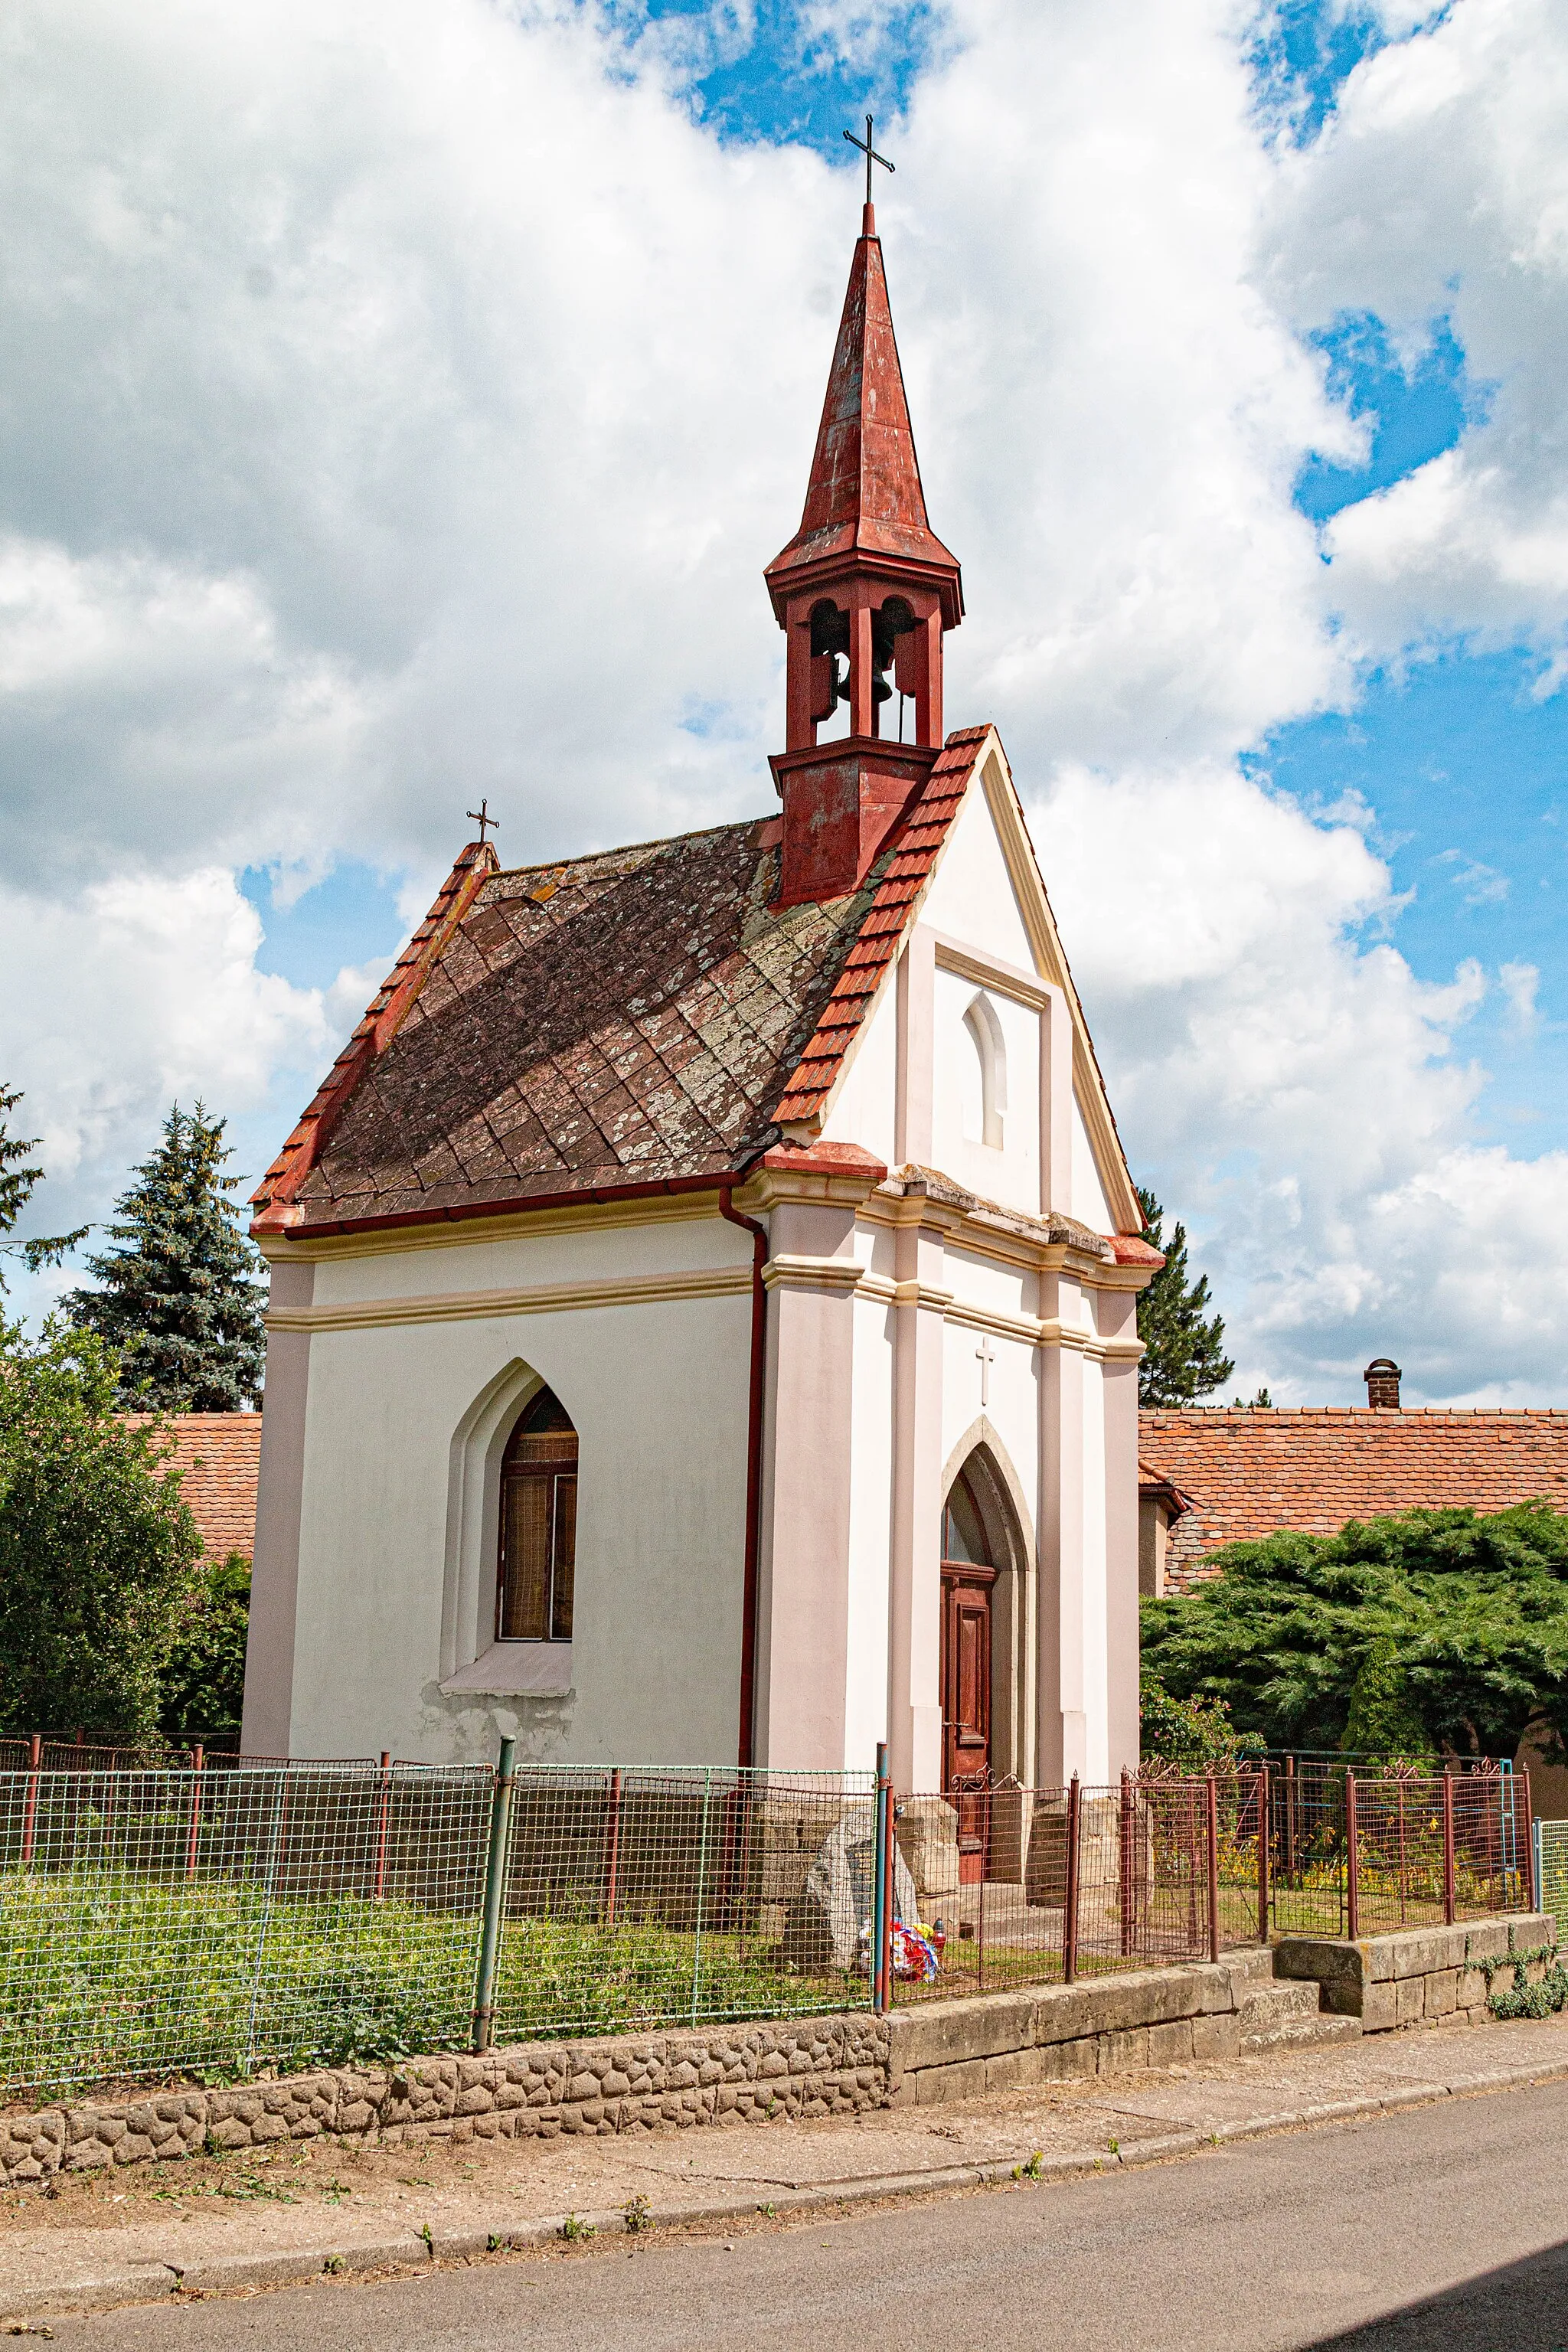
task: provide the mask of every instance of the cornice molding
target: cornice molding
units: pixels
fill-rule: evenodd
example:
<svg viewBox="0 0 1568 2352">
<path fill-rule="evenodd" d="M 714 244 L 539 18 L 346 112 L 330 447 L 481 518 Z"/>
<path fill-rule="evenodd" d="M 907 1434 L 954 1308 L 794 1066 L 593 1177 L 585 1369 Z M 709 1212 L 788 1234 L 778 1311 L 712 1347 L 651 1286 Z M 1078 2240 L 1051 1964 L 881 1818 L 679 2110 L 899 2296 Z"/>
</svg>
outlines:
<svg viewBox="0 0 1568 2352">
<path fill-rule="evenodd" d="M 483 1319 L 493 1318 L 749 1295 L 752 1275 L 748 1263 L 714 1268 L 421 1297 L 352 1301 L 268 1312 L 265 1318 L 268 1330 L 315 1333 Z"/>
<path fill-rule="evenodd" d="M 342 1261 L 419 1251 L 481 1246 L 489 1243 L 717 1218 L 720 1186 L 716 1180 L 710 1190 L 564 1204 L 547 1210 L 523 1209 L 455 1221 L 435 1220 L 393 1228 L 300 1238 L 268 1234 L 257 1238 L 257 1247 L 269 1263 Z"/>
<path fill-rule="evenodd" d="M 849 1294 L 858 1290 L 866 1278 L 864 1270 L 856 1261 L 796 1254 L 781 1254 L 770 1257 L 764 1265 L 763 1278 L 768 1288 L 807 1288 Z"/>
</svg>

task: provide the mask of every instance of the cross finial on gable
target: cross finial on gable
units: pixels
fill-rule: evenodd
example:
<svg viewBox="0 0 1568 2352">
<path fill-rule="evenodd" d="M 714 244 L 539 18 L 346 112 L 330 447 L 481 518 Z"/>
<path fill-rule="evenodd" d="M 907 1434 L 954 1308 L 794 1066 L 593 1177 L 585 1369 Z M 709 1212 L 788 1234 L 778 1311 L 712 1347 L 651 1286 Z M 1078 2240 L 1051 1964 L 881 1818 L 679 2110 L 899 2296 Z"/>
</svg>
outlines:
<svg viewBox="0 0 1568 2352">
<path fill-rule="evenodd" d="M 499 821 L 489 818 L 488 814 L 488 798 L 482 798 L 479 812 L 470 810 L 466 813 L 470 819 L 478 824 L 479 831 L 479 841 L 481 847 L 485 845 L 487 828 L 499 831 Z"/>
<path fill-rule="evenodd" d="M 872 196 L 872 164 L 878 163 L 892 173 L 896 168 L 891 162 L 876 152 L 873 145 L 873 117 L 868 113 L 866 119 L 866 136 L 863 142 L 847 129 L 842 134 L 847 142 L 864 153 L 866 158 L 866 187 L 863 234 L 870 236 L 876 234 Z"/>
</svg>

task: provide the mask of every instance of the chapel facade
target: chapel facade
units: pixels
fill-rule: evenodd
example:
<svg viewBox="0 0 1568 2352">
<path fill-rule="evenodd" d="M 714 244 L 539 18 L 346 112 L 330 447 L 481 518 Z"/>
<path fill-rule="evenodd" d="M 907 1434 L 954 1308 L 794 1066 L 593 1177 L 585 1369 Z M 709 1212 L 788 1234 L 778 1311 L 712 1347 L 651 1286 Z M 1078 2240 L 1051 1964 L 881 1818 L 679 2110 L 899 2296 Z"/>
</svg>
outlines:
<svg viewBox="0 0 1568 2352">
<path fill-rule="evenodd" d="M 799 530 L 764 575 L 786 648 L 784 746 L 773 759 L 777 814 L 604 854 L 503 869 L 489 843 L 471 843 L 256 1194 L 253 1234 L 270 1264 L 271 1306 L 244 1736 L 247 1753 L 489 1760 L 505 1733 L 535 1762 L 868 1768 L 883 1738 L 902 1789 L 1106 1780 L 1138 1759 L 1138 1292 L 1161 1261 L 1138 1238 L 1142 1218 L 1001 741 L 987 725 L 943 731 L 942 641 L 963 615 L 960 564 L 930 530 L 870 205 L 866 205 Z"/>
</svg>

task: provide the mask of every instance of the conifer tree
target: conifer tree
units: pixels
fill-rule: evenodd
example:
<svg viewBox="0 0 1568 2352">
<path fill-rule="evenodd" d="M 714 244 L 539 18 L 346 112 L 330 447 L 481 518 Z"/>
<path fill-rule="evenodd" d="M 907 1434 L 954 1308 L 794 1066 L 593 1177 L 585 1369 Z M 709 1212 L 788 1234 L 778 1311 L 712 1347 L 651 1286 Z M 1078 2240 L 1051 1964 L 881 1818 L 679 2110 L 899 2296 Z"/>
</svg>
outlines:
<svg viewBox="0 0 1568 2352">
<path fill-rule="evenodd" d="M 1205 1315 L 1210 1302 L 1207 1276 L 1190 1277 L 1184 1226 L 1178 1221 L 1168 1239 L 1163 1231 L 1163 1210 L 1151 1191 L 1139 1187 L 1138 1196 L 1144 1218 L 1142 1239 L 1165 1255 L 1165 1265 L 1138 1297 L 1137 1328 L 1146 1349 L 1139 1371 L 1139 1402 L 1143 1407 L 1175 1407 L 1197 1402 L 1232 1376 L 1235 1364 L 1223 1350 L 1224 1325 L 1219 1314 Z"/>
<path fill-rule="evenodd" d="M 33 1273 L 47 1265 L 58 1265 L 65 1252 L 84 1238 L 89 1228 L 84 1226 L 68 1234 L 18 1241 L 8 1238 L 43 1173 L 41 1167 L 26 1164 L 28 1153 L 37 1148 L 37 1139 L 24 1139 L 8 1134 L 5 1118 L 23 1099 L 20 1090 L 8 1090 L 0 1083 L 0 1294 L 5 1291 L 4 1261 L 5 1255 L 18 1255 Z"/>
<path fill-rule="evenodd" d="M 96 1332 L 119 1353 L 121 1405 L 175 1412 L 236 1412 L 258 1400 L 264 1365 L 263 1291 L 254 1276 L 258 1257 L 238 1227 L 238 1210 L 230 1197 L 238 1181 L 221 1172 L 232 1151 L 223 1143 L 225 1119 L 209 1118 L 199 1098 L 190 1114 L 172 1107 L 158 1150 L 134 1171 L 138 1181 L 122 1195 L 108 1232 L 120 1247 L 87 1261 L 100 1289 L 75 1291 L 66 1303 L 73 1323 Z"/>
</svg>

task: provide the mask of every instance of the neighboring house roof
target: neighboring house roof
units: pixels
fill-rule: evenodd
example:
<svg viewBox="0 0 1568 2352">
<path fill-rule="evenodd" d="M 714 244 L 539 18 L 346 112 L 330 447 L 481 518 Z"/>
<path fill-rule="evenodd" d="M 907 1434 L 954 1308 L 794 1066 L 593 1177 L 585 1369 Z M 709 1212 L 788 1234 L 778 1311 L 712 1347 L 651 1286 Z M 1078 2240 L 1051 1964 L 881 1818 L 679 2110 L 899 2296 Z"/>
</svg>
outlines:
<svg viewBox="0 0 1568 2352">
<path fill-rule="evenodd" d="M 750 1164 L 830 1089 L 933 867 L 989 730 L 955 733 L 861 890 L 836 900 L 775 908 L 780 820 L 757 820 L 543 866 L 500 871 L 492 850 L 471 845 L 254 1197 L 257 1232 L 305 1235 L 403 1221 L 495 1213 L 548 1200 L 711 1184 Z"/>
<path fill-rule="evenodd" d="M 1468 1507 L 1490 1512 L 1542 1496 L 1568 1509 L 1568 1412 L 1330 1408 L 1145 1410 L 1140 1412 L 1141 1468 L 1180 1487 L 1193 1507 L 1173 1532 L 1170 1580 L 1174 1588 L 1203 1575 L 1202 1559 L 1220 1546 L 1287 1529 L 1331 1535 L 1349 1520 L 1399 1514 L 1419 1507 Z"/>
<path fill-rule="evenodd" d="M 260 1412 L 167 1415 L 164 1423 L 174 1443 L 166 1465 L 180 1473 L 182 1496 L 195 1519 L 206 1555 L 218 1560 L 236 1551 L 249 1559 L 253 1554 L 262 1422 Z M 124 1417 L 137 1425 L 153 1417 L 132 1413 Z"/>
<path fill-rule="evenodd" d="M 1173 1522 L 1193 1510 L 1195 1507 L 1191 1497 L 1140 1458 L 1138 1465 L 1138 1479 L 1140 1502 L 1146 1500 L 1163 1506 Z"/>
</svg>

